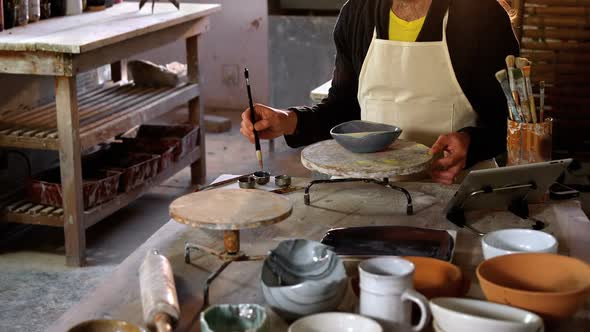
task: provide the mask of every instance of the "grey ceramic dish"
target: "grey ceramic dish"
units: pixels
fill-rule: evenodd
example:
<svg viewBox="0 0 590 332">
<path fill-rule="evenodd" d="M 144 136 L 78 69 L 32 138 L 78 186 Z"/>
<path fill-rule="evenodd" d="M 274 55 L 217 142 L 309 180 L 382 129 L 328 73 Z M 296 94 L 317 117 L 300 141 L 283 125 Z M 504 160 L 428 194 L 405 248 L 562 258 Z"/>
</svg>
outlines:
<svg viewBox="0 0 590 332">
<path fill-rule="evenodd" d="M 257 332 L 269 332 L 269 323 L 266 312 L 265 307 L 255 304 L 223 304 L 210 307 L 201 313 L 200 319 L 201 331 L 206 332 L 240 331 Z"/>
<path fill-rule="evenodd" d="M 396 126 L 360 120 L 355 120 L 343 123 L 332 128 L 330 132 L 333 138 L 342 146 L 348 150 L 355 153 L 368 153 L 377 152 L 383 150 L 393 143 L 402 133 L 402 129 Z"/>
<path fill-rule="evenodd" d="M 318 242 L 301 239 L 294 239 L 281 242 L 278 247 L 270 252 L 263 265 L 261 279 L 262 288 L 264 297 L 269 306 L 283 318 L 289 320 L 293 320 L 311 314 L 335 310 L 340 303 L 346 291 L 347 283 L 347 275 L 343 264 L 339 257 L 326 246 Z"/>
</svg>

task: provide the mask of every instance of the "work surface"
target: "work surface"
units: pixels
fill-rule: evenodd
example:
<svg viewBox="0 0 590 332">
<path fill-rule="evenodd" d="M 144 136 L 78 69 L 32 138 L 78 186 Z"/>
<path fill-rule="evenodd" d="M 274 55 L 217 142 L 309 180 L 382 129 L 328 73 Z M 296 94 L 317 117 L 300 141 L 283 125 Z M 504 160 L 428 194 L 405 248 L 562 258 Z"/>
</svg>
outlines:
<svg viewBox="0 0 590 332">
<path fill-rule="evenodd" d="M 181 3 L 179 11 L 170 3 L 157 3 L 153 15 L 151 11 L 151 3 L 147 4 L 140 12 L 137 2 L 124 2 L 106 10 L 86 13 L 54 19 L 43 20 L 34 24 L 14 28 L 0 33 L 0 50 L 11 51 L 41 51 L 76 54 L 85 52 L 126 40 L 128 39 L 207 16 L 220 10 L 220 6 L 212 4 L 195 4 Z"/>
<path fill-rule="evenodd" d="M 400 193 L 376 185 L 364 184 L 334 184 L 314 186 L 311 192 L 311 206 L 303 205 L 303 192 L 295 192 L 288 195 L 294 205 L 292 216 L 280 223 L 256 229 L 242 231 L 242 250 L 249 254 L 264 254 L 284 239 L 297 237 L 320 240 L 326 231 L 334 227 L 370 225 L 399 225 L 458 230 L 458 235 L 454 263 L 471 276 L 473 281 L 469 297 L 483 298 L 474 275 L 474 268 L 483 260 L 479 238 L 466 230 L 457 228 L 443 217 L 442 209 L 457 188 L 427 183 L 400 183 L 411 192 L 415 202 L 415 216 L 405 216 L 405 202 Z M 138 268 L 148 250 L 156 248 L 170 259 L 173 268 L 182 313 L 179 325 L 175 331 L 198 331 L 198 313 L 202 303 L 202 288 L 208 275 L 221 264 L 217 258 L 196 252 L 192 254 L 192 265 L 185 264 L 183 256 L 184 243 L 189 241 L 221 250 L 223 246 L 223 233 L 215 230 L 197 229 L 170 221 L 123 262 L 116 271 L 78 304 L 74 306 L 47 330 L 63 332 L 73 325 L 84 320 L 107 317 L 127 320 L 134 323 L 142 323 L 141 302 L 139 293 Z M 590 261 L 590 223 L 577 201 L 564 201 L 531 206 L 532 215 L 548 224 L 546 231 L 558 237 L 560 253 Z M 233 264 L 212 283 L 210 297 L 211 303 L 264 303 L 259 279 L 262 262 L 238 262 Z M 484 213 L 476 212 L 467 215 L 468 220 L 476 222 L 479 229 L 486 231 L 501 228 L 529 226 L 510 213 L 504 212 Z M 587 302 L 585 309 L 578 312 L 575 318 L 560 325 L 548 327 L 547 331 L 587 332 L 590 325 L 590 307 Z M 286 331 L 287 325 L 271 312 L 272 331 Z M 297 179 L 294 184 L 300 185 L 307 180 Z"/>
</svg>

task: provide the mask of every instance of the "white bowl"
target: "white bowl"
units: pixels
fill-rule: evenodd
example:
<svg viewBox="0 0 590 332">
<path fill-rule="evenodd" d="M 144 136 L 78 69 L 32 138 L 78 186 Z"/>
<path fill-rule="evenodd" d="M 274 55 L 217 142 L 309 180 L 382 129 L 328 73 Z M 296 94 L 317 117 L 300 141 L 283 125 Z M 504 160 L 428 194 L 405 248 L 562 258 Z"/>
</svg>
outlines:
<svg viewBox="0 0 590 332">
<path fill-rule="evenodd" d="M 332 332 L 336 331 L 357 332 L 382 332 L 383 330 L 381 326 L 374 320 L 357 314 L 334 312 L 330 312 L 328 313 L 324 313 L 316 314 L 299 319 L 289 326 L 288 332 Z"/>
<path fill-rule="evenodd" d="M 488 233 L 481 239 L 482 243 L 483 255 L 486 260 L 494 257 L 509 254 L 525 252 L 557 253 L 558 243 L 555 237 L 547 233 L 539 231 L 526 229 L 506 229 Z"/>
<path fill-rule="evenodd" d="M 477 300 L 456 298 L 441 297 L 430 300 L 430 307 L 435 321 L 441 331 L 448 332 L 471 332 L 475 331 L 480 332 L 540 332 L 544 330 L 543 320 L 537 315 L 527 311 L 500 304 Z"/>
</svg>

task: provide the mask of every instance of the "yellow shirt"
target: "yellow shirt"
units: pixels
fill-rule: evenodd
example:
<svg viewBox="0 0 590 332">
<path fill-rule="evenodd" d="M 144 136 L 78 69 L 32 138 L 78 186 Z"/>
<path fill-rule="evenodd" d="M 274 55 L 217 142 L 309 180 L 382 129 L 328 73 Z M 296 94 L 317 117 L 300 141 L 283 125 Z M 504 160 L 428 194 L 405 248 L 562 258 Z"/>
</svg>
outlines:
<svg viewBox="0 0 590 332">
<path fill-rule="evenodd" d="M 424 23 L 425 17 L 420 18 L 416 20 L 408 22 L 396 16 L 394 12 L 390 10 L 389 31 L 389 40 L 396 41 L 415 42 Z"/>
</svg>

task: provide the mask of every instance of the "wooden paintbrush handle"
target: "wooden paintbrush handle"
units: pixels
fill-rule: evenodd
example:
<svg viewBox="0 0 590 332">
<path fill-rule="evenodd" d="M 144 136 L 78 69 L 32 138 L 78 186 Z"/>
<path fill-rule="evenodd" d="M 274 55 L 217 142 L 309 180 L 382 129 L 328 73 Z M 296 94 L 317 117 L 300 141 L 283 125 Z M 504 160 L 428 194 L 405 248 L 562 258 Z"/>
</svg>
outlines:
<svg viewBox="0 0 590 332">
<path fill-rule="evenodd" d="M 170 317 L 167 314 L 163 313 L 158 313 L 155 317 L 154 322 L 157 331 L 160 332 L 172 332 L 173 330 Z"/>
</svg>

